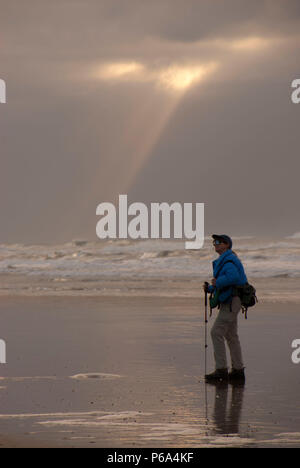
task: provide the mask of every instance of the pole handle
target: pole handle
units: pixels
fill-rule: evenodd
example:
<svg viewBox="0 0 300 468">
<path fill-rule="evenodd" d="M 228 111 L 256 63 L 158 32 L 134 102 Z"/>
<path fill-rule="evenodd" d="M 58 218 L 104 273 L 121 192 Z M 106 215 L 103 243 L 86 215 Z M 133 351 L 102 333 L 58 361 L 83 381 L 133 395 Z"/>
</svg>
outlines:
<svg viewBox="0 0 300 468">
<path fill-rule="evenodd" d="M 208 296 L 208 292 L 206 289 L 205 294 L 205 306 L 209 305 L 208 304 L 208 298 L 207 300 Z M 208 288 L 209 284 L 208 282 L 205 282 L 206 288 Z"/>
</svg>

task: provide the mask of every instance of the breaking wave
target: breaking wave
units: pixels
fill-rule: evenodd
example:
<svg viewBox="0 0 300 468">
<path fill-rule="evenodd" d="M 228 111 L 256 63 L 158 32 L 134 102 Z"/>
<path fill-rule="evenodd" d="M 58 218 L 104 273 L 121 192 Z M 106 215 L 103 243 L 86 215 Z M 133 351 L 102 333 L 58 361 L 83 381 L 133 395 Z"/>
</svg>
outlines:
<svg viewBox="0 0 300 468">
<path fill-rule="evenodd" d="M 139 281 L 151 279 L 175 281 L 179 279 L 194 280 L 205 277 L 210 279 L 211 271 L 211 262 L 216 256 L 209 238 L 201 250 L 185 250 L 185 241 L 171 240 L 115 240 L 91 242 L 77 240 L 66 244 L 48 246 L 40 245 L 4 244 L 0 245 L 0 274 L 4 274 L 12 280 L 18 276 L 26 277 L 30 287 L 30 282 L 44 281 L 48 280 L 54 289 L 59 287 L 74 291 L 88 290 L 106 281 L 114 282 Z M 251 237 L 235 238 L 233 249 L 242 260 L 245 266 L 248 276 L 252 278 L 300 278 L 300 234 L 296 233 L 289 238 L 277 239 L 269 238 L 265 239 Z M 41 293 L 46 289 L 41 285 Z"/>
</svg>

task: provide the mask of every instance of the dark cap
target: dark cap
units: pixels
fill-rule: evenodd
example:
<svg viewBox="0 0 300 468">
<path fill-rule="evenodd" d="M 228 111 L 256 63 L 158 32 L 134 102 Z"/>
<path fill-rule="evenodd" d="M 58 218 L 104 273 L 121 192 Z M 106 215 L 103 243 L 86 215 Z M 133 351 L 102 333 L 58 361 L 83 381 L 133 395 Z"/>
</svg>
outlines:
<svg viewBox="0 0 300 468">
<path fill-rule="evenodd" d="M 233 244 L 232 239 L 227 235 L 223 234 L 219 235 L 215 234 L 211 237 L 215 240 L 223 241 L 224 243 L 228 244 L 230 249 L 231 249 Z"/>
</svg>

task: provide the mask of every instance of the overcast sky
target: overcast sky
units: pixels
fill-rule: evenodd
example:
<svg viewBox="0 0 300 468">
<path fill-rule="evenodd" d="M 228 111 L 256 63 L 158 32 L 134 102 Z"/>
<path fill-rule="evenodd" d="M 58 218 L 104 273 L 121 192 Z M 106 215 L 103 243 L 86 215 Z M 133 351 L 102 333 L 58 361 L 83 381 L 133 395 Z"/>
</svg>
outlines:
<svg viewBox="0 0 300 468">
<path fill-rule="evenodd" d="M 206 232 L 226 232 L 232 235 L 288 235 L 300 230 L 299 213 L 299 136 L 300 106 L 291 103 L 291 81 L 300 77 L 299 58 L 300 36 L 300 0 L 25 0 L 0 0 L 0 76 L 7 84 L 7 104 L 0 104 L 1 166 L 0 177 L 0 242 L 64 242 L 76 238 L 96 239 L 96 206 L 103 201 L 116 201 L 119 194 L 127 193 L 131 201 L 205 202 Z"/>
</svg>

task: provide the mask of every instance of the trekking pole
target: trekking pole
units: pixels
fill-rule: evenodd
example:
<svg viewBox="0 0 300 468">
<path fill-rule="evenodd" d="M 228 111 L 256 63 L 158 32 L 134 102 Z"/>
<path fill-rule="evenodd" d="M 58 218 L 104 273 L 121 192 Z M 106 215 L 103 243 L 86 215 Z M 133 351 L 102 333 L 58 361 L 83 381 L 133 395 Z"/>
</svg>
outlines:
<svg viewBox="0 0 300 468">
<path fill-rule="evenodd" d="M 205 294 L 205 376 L 207 373 L 207 350 L 208 346 L 207 341 L 207 330 L 208 316 L 207 312 L 208 302 L 208 292 L 206 289 Z M 208 284 L 206 281 L 205 284 L 208 288 Z"/>
</svg>

